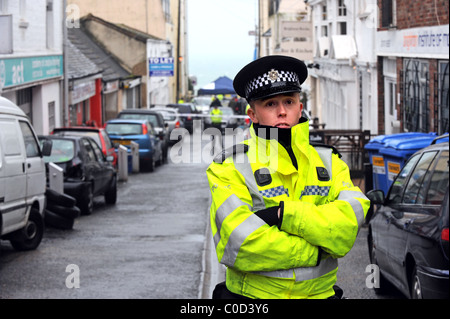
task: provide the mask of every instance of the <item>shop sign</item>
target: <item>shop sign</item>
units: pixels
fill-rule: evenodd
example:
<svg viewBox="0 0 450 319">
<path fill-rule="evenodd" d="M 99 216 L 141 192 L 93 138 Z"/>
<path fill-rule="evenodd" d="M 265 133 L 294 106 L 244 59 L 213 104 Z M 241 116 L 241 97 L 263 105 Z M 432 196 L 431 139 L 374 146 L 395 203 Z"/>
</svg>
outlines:
<svg viewBox="0 0 450 319">
<path fill-rule="evenodd" d="M 385 31 L 377 32 L 377 47 L 379 55 L 390 56 L 409 56 L 431 58 L 444 58 L 448 59 L 449 53 L 449 26 L 448 24 L 444 26 L 436 26 L 415 28 L 391 31 Z"/>
<path fill-rule="evenodd" d="M 43 56 L 41 57 L 26 57 L 22 58 L 0 59 L 0 87 L 5 88 L 16 86 L 63 76 L 63 56 Z"/>
<path fill-rule="evenodd" d="M 76 81 L 71 88 L 69 96 L 69 104 L 72 105 L 76 104 L 80 102 L 88 99 L 92 97 L 96 94 L 96 91 L 95 80 L 84 82 L 80 83 L 76 83 Z"/>
</svg>

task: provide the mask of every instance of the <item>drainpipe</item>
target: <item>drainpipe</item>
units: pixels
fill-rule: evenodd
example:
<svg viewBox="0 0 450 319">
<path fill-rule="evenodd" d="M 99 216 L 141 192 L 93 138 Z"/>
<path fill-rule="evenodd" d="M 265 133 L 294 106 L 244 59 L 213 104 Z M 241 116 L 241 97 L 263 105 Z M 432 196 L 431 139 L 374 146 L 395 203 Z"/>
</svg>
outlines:
<svg viewBox="0 0 450 319">
<path fill-rule="evenodd" d="M 69 101 L 68 94 L 69 94 L 68 89 L 69 85 L 68 84 L 69 81 L 68 76 L 68 63 L 67 59 L 68 43 L 68 35 L 66 23 L 67 21 L 67 10 L 66 12 L 67 4 L 67 0 L 63 0 L 63 21 L 62 25 L 63 29 L 63 71 L 64 75 L 63 84 L 63 104 L 62 108 L 63 114 L 63 126 L 69 126 L 69 104 L 68 106 Z"/>
</svg>

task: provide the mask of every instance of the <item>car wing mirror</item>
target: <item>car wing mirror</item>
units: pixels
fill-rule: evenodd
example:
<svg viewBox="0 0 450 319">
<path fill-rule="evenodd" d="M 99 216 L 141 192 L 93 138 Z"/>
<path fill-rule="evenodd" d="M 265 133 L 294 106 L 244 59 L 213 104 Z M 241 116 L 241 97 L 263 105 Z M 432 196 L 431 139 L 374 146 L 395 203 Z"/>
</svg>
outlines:
<svg viewBox="0 0 450 319">
<path fill-rule="evenodd" d="M 384 204 L 385 200 L 385 196 L 383 191 L 381 190 L 372 190 L 368 192 L 367 193 L 366 195 L 369 200 L 370 200 L 372 204 L 377 204 L 379 205 Z"/>
<path fill-rule="evenodd" d="M 52 141 L 47 139 L 45 140 L 44 141 L 42 147 L 42 155 L 45 156 L 49 156 L 51 155 L 52 145 Z"/>
</svg>

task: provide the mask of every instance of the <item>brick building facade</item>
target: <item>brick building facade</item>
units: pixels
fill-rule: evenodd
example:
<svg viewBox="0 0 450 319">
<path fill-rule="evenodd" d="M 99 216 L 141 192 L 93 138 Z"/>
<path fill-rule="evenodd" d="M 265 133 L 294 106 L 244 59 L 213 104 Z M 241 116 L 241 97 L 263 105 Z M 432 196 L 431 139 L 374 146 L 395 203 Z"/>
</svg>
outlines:
<svg viewBox="0 0 450 319">
<path fill-rule="evenodd" d="M 388 134 L 400 132 L 434 132 L 441 134 L 449 131 L 449 2 L 444 0 L 426 1 L 396 0 L 377 0 L 380 11 L 376 42 L 378 59 L 378 122 L 379 134 Z"/>
</svg>

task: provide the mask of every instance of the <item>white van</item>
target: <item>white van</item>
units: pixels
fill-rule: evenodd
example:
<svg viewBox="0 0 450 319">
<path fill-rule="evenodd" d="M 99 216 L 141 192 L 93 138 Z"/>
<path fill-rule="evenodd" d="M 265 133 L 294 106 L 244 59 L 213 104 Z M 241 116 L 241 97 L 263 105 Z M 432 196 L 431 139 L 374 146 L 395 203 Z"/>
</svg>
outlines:
<svg viewBox="0 0 450 319">
<path fill-rule="evenodd" d="M 45 164 L 43 158 L 44 153 L 49 155 L 52 145 L 46 144 L 41 151 L 37 137 L 25 113 L 17 105 L 0 96 L 0 238 L 9 240 L 16 250 L 32 250 L 37 248 L 41 241 L 44 231 L 44 219 L 46 180 Z"/>
</svg>

